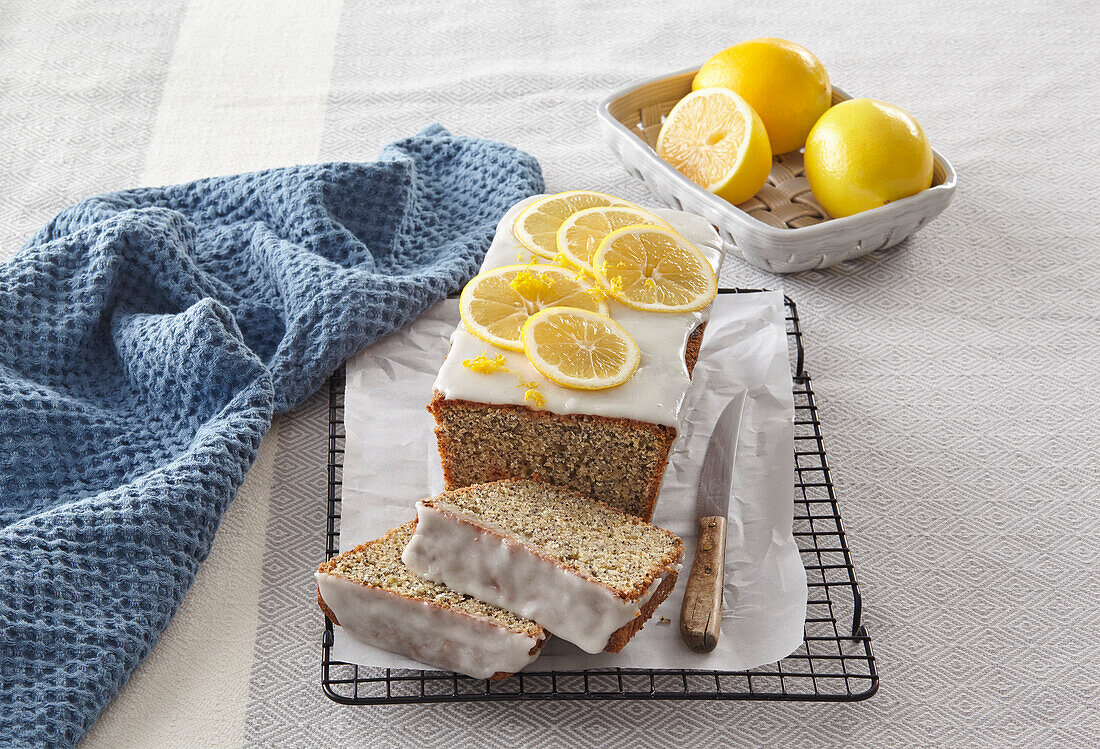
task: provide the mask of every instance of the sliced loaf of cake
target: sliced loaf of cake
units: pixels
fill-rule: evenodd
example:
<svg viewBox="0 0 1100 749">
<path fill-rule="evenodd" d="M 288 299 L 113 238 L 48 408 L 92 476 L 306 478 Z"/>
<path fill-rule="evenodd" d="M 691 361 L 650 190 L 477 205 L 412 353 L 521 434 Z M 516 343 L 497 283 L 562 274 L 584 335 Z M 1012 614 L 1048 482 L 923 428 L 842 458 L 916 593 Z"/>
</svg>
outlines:
<svg viewBox="0 0 1100 749">
<path fill-rule="evenodd" d="M 445 486 L 448 490 L 509 478 L 535 479 L 566 487 L 647 520 L 651 520 L 670 455 L 679 430 L 710 307 L 690 312 L 656 312 L 633 309 L 608 297 L 608 315 L 628 332 L 641 350 L 641 365 L 629 381 L 617 387 L 595 390 L 572 389 L 550 381 L 530 364 L 522 350 L 507 350 L 488 344 L 460 322 L 452 335 L 450 349 L 437 377 L 428 409 L 433 415 Z M 509 265 L 529 263 L 534 272 L 546 267 L 557 269 L 556 261 L 533 253 L 518 241 L 512 228 L 517 217 L 539 197 L 519 202 L 503 217 L 480 269 L 483 273 Z M 724 245 L 712 226 L 702 218 L 681 212 L 655 211 L 705 256 L 717 270 Z M 482 355 L 502 362 L 497 368 L 471 367 Z"/>
<path fill-rule="evenodd" d="M 319 605 L 329 619 L 357 639 L 383 649 L 405 655 L 430 666 L 479 678 L 502 679 L 535 660 L 547 636 L 543 628 L 534 622 L 417 576 L 402 563 L 401 554 L 413 533 L 415 519 L 386 533 L 380 538 L 361 545 L 320 565 L 316 575 Z"/>
<path fill-rule="evenodd" d="M 447 492 L 417 503 L 417 528 L 403 554 L 404 564 L 421 576 L 538 622 L 553 634 L 571 642 L 590 653 L 620 651 L 674 588 L 683 552 L 683 542 L 672 533 L 567 489 L 531 480 L 505 480 Z"/>
</svg>

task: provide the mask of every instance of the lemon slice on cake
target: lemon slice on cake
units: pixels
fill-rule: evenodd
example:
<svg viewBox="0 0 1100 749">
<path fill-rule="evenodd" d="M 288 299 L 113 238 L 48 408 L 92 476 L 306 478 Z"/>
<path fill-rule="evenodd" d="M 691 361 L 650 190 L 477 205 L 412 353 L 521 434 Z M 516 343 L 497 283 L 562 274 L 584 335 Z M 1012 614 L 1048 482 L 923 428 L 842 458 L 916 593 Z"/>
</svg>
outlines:
<svg viewBox="0 0 1100 749">
<path fill-rule="evenodd" d="M 509 265 L 486 271 L 473 278 L 462 291 L 460 298 L 460 316 L 468 331 L 479 339 L 508 350 L 523 351 L 520 335 L 524 324 L 530 316 L 543 309 L 556 306 L 576 308 L 602 314 L 607 314 L 607 306 L 599 289 L 579 278 L 575 271 L 551 265 Z"/>
<path fill-rule="evenodd" d="M 742 203 L 757 193 L 766 182 L 772 165 L 772 154 L 768 136 L 760 116 L 742 97 L 730 90 L 719 88 L 704 88 L 692 92 L 677 103 L 670 112 L 660 132 L 656 147 L 658 155 L 691 180 L 709 191 L 733 204 Z"/>
<path fill-rule="evenodd" d="M 565 221 L 576 212 L 593 207 L 622 206 L 637 207 L 627 201 L 595 191 L 573 190 L 550 195 L 535 201 L 522 210 L 518 215 L 513 225 L 513 232 L 517 240 L 525 247 L 541 257 L 554 258 L 558 252 L 556 238 L 558 230 Z"/>
<path fill-rule="evenodd" d="M 591 262 L 592 256 L 602 240 L 614 230 L 634 225 L 645 224 L 673 229 L 665 220 L 654 214 L 641 208 L 626 206 L 610 206 L 585 209 L 573 214 L 562 224 L 557 233 L 557 249 L 573 265 L 589 274 L 593 273 Z"/>
<path fill-rule="evenodd" d="M 536 370 L 556 384 L 575 389 L 598 390 L 619 386 L 629 380 L 641 362 L 639 346 L 625 329 L 606 315 L 581 309 L 552 306 L 533 315 L 522 326 L 522 343 L 527 359 Z"/>
<path fill-rule="evenodd" d="M 658 312 L 681 312 L 699 310 L 709 304 L 717 295 L 717 279 L 709 261 L 696 247 L 671 230 L 650 226 L 632 226 L 614 231 L 603 240 L 594 255 L 592 263 L 598 281 L 614 298 L 635 309 Z"/>
</svg>

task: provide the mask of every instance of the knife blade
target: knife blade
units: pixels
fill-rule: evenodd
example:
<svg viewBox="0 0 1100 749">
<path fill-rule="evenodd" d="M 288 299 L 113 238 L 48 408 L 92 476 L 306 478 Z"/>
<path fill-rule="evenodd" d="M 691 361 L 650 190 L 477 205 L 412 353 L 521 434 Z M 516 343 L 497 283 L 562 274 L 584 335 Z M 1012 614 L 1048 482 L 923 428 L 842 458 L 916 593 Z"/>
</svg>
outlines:
<svg viewBox="0 0 1100 749">
<path fill-rule="evenodd" d="M 720 633 L 724 571 L 726 526 L 733 481 L 733 471 L 746 393 L 742 391 L 726 405 L 716 422 L 707 447 L 700 476 L 697 498 L 698 536 L 694 560 L 685 589 L 680 622 L 681 636 L 688 647 L 697 652 L 710 652 L 716 647 Z"/>
</svg>

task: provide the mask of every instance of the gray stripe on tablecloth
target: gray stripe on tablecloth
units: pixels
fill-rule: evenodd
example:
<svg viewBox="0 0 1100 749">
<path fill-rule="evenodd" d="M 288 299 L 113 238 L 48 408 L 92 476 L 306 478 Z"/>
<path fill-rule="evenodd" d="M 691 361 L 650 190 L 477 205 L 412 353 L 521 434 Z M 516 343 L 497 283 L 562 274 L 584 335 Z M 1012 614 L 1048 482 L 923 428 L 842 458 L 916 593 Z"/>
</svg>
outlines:
<svg viewBox="0 0 1100 749">
<path fill-rule="evenodd" d="M 185 2 L 175 1 L 142 5 L 109 3 L 94 0 L 63 3 L 8 3 L 0 13 L 0 148 L 0 261 L 10 257 L 39 226 L 65 207 L 91 194 L 134 186 L 140 176 Z"/>
<path fill-rule="evenodd" d="M 294 746 L 314 743 L 321 719 L 338 707 L 325 698 L 320 689 L 320 639 L 324 621 L 316 604 L 313 572 L 325 556 L 325 528 L 327 503 L 328 419 L 328 389 L 322 389 L 291 413 L 278 418 L 280 430 L 275 463 L 275 478 L 270 496 L 256 638 L 245 733 L 247 744 Z"/>
</svg>

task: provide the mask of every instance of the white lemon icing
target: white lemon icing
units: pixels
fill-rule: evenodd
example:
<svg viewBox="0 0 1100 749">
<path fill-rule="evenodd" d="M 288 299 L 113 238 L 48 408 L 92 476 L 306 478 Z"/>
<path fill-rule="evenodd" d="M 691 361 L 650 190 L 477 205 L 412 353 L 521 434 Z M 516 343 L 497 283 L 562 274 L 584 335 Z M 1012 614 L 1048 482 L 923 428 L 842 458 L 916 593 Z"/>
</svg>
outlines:
<svg viewBox="0 0 1100 749">
<path fill-rule="evenodd" d="M 490 358 L 503 353 L 508 368 L 517 373 L 522 380 L 538 383 L 538 390 L 545 399 L 542 409 L 559 414 L 581 414 L 630 419 L 679 428 L 682 408 L 690 383 L 684 357 L 689 336 L 709 316 L 709 309 L 687 313 L 664 313 L 637 311 L 608 298 L 609 314 L 631 334 L 641 350 L 641 363 L 634 375 L 623 385 L 605 390 L 585 391 L 558 386 L 540 374 L 531 366 L 522 352 L 505 351 L 476 338 L 460 323 L 451 338 L 451 347 L 435 381 L 434 389 L 450 399 L 496 404 L 531 405 L 524 400 L 526 390 L 515 386 L 516 376 L 508 373 L 478 374 L 461 363 L 486 351 Z M 708 258 L 717 273 L 722 259 L 722 243 L 714 228 L 702 218 L 679 211 L 649 209 L 663 218 Z M 483 271 L 506 265 L 529 262 L 533 255 L 519 244 L 512 232 L 513 221 L 522 208 L 540 196 L 535 196 L 517 204 L 500 220 L 494 239 L 481 267 Z M 535 258 L 538 263 L 552 263 L 542 258 Z"/>
<path fill-rule="evenodd" d="M 540 640 L 532 636 L 510 630 L 493 622 L 361 584 L 338 575 L 317 572 L 316 578 L 321 596 L 346 631 L 358 640 L 391 652 L 402 654 L 435 668 L 459 673 L 480 679 L 488 678 L 499 672 L 514 673 L 535 660 L 540 652 L 530 653 Z"/>
<path fill-rule="evenodd" d="M 434 507 L 417 502 L 418 520 L 415 531 L 403 553 L 402 561 L 420 577 L 445 584 L 453 590 L 475 597 L 537 622 L 554 635 L 573 643 L 590 654 L 604 651 L 612 634 L 635 618 L 663 580 L 660 576 L 637 601 L 624 601 L 610 589 L 537 554 L 519 539 L 507 531 L 464 513 L 454 506 L 434 500 Z"/>
</svg>

